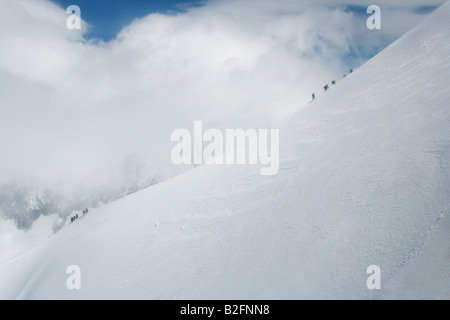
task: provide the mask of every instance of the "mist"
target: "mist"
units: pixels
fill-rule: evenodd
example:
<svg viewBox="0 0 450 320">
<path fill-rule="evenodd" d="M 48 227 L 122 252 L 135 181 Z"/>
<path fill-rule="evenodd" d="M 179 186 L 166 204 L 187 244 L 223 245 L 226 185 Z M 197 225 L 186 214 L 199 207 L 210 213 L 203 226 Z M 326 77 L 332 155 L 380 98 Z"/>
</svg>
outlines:
<svg viewBox="0 0 450 320">
<path fill-rule="evenodd" d="M 315 5 L 307 1 L 210 1 L 177 14 L 151 14 L 128 25 L 110 42 L 84 38 L 91 27 L 84 21 L 82 30 L 67 30 L 65 22 L 68 16 L 64 10 L 48 0 L 0 2 L 0 163 L 0 216 L 13 220 L 18 228 L 29 229 L 40 215 L 57 214 L 65 219 L 73 210 L 109 202 L 180 173 L 190 168 L 173 166 L 170 159 L 171 133 L 178 128 L 191 128 L 195 120 L 202 120 L 205 126 L 217 128 L 248 128 L 271 127 L 304 106 L 310 99 L 312 92 L 320 92 L 324 84 L 340 79 L 349 67 L 349 63 L 362 64 L 375 51 L 399 35 L 399 30 L 384 33 L 362 53 L 360 48 L 365 39 L 365 21 L 342 6 L 334 6 L 325 1 Z M 421 16 L 409 11 L 404 14 L 409 26 Z"/>
</svg>

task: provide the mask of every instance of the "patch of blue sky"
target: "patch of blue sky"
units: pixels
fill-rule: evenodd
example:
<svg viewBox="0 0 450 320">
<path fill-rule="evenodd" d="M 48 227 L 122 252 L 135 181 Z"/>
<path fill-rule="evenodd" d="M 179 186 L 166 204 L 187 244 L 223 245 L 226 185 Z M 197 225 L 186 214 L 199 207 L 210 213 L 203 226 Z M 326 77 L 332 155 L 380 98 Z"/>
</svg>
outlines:
<svg viewBox="0 0 450 320">
<path fill-rule="evenodd" d="M 199 6 L 203 5 L 204 1 L 186 0 L 95 0 L 51 0 L 55 3 L 65 9 L 71 5 L 76 5 L 80 7 L 82 19 L 90 25 L 88 33 L 84 35 L 87 40 L 96 39 L 106 41 L 113 40 L 124 26 L 129 25 L 133 20 L 144 17 L 149 14 L 154 13 L 168 14 L 171 15 L 183 12 L 190 7 Z"/>
</svg>

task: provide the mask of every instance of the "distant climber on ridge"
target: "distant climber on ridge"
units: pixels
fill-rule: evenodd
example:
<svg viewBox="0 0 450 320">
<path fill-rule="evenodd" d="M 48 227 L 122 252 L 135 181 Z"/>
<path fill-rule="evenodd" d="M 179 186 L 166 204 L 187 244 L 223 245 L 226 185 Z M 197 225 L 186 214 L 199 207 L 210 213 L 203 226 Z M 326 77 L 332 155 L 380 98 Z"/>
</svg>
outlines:
<svg viewBox="0 0 450 320">
<path fill-rule="evenodd" d="M 329 88 L 328 84 L 324 86 L 325 93 Z"/>
</svg>

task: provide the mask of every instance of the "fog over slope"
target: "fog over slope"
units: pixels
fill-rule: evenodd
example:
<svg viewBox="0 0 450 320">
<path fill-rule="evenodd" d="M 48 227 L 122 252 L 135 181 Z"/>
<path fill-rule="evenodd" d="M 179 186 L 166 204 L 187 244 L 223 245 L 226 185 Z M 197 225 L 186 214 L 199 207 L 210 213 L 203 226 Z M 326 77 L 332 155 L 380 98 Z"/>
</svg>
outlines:
<svg viewBox="0 0 450 320">
<path fill-rule="evenodd" d="M 97 207 L 189 169 L 171 166 L 169 134 L 176 128 L 189 127 L 194 120 L 202 119 L 212 127 L 266 127 L 298 110 L 318 88 L 347 72 L 350 64 L 355 67 L 424 17 L 409 9 L 413 5 L 402 1 L 405 10 L 394 9 L 395 18 L 388 9 L 383 17 L 384 30 L 369 34 L 363 16 L 357 16 L 346 7 L 315 1 L 211 1 L 176 15 L 151 14 L 128 25 L 111 42 L 84 39 L 91 27 L 84 22 L 82 33 L 66 30 L 66 10 L 47 0 L 0 1 L 0 138 L 0 217 L 11 219 L 20 229 L 29 229 L 40 215 L 54 214 L 65 218 L 73 211 L 86 206 Z M 430 1 L 435 6 L 443 1 Z M 55 223 L 55 231 L 62 225 Z"/>
<path fill-rule="evenodd" d="M 450 298 L 450 211 L 449 207 L 450 181 L 450 115 L 449 110 L 450 56 L 450 4 L 446 4 L 422 23 L 325 93 L 285 120 L 267 122 L 280 130 L 280 172 L 273 176 L 260 176 L 259 166 L 200 166 L 114 202 L 92 210 L 88 215 L 21 255 L 0 263 L 0 298 L 57 299 L 139 298 L 154 299 L 277 299 L 330 298 Z M 68 290 L 66 268 L 77 264 L 82 270 L 82 290 Z M 381 268 L 382 290 L 370 290 L 366 287 L 367 269 L 372 264 Z M 262 98 L 268 98 L 264 92 L 260 101 L 247 100 L 246 105 L 265 109 Z M 275 103 L 281 109 L 289 109 L 289 99 L 281 99 Z M 172 124 L 192 128 L 191 117 Z M 204 121 L 209 128 L 218 124 L 212 118 Z"/>
</svg>

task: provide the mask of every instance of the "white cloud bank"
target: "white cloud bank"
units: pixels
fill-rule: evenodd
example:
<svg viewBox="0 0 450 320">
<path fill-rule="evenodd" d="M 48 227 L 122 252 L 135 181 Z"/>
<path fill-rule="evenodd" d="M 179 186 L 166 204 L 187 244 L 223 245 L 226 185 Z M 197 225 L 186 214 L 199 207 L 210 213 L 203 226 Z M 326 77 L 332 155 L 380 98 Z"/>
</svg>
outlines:
<svg viewBox="0 0 450 320">
<path fill-rule="evenodd" d="M 4 213 L 28 210 L 30 206 L 18 209 L 11 208 L 17 198 L 24 199 L 31 196 L 19 196 L 15 193 L 44 192 L 46 199 L 38 198 L 42 202 L 55 202 L 47 206 L 47 212 L 58 212 L 70 209 L 79 204 L 82 208 L 94 200 L 107 200 L 148 184 L 154 179 L 170 176 L 178 171 L 170 165 L 170 133 L 177 128 L 190 128 L 194 120 L 202 120 L 208 126 L 221 128 L 266 127 L 304 105 L 313 91 L 320 91 L 325 83 L 340 77 L 347 68 L 344 58 L 366 46 L 377 47 L 387 39 L 400 35 L 404 30 L 398 27 L 411 28 L 422 17 L 411 10 L 420 4 L 439 4 L 444 1 L 402 1 L 404 11 L 395 8 L 391 17 L 387 12 L 382 36 L 367 37 L 364 19 L 344 10 L 344 5 L 331 1 L 260 1 L 216 0 L 178 15 L 153 14 L 135 21 L 123 29 L 115 40 L 108 43 L 85 41 L 81 32 L 66 30 L 66 11 L 46 0 L 0 0 L 0 172 L 0 209 Z M 345 2 L 361 5 L 360 1 Z"/>
</svg>

